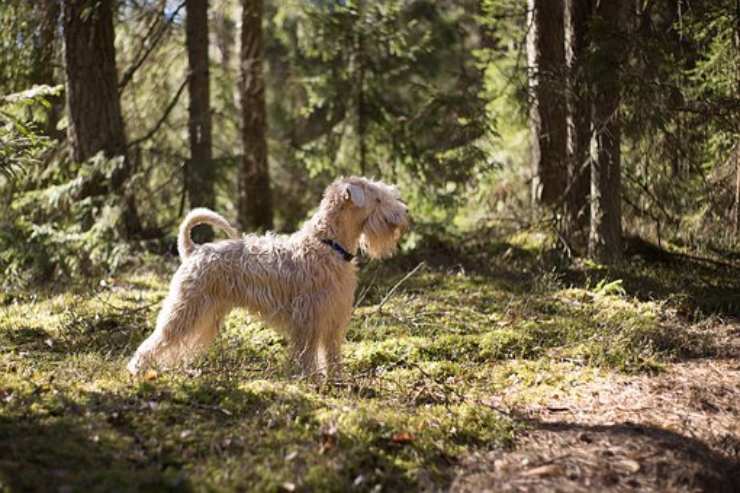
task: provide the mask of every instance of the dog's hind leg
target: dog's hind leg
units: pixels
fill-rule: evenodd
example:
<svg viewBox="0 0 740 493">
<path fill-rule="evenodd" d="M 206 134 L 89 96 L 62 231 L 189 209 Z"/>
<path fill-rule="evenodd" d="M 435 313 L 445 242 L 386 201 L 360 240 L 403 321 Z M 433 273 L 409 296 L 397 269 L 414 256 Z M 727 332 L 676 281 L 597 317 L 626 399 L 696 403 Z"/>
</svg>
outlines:
<svg viewBox="0 0 740 493">
<path fill-rule="evenodd" d="M 216 335 L 221 320 L 226 311 L 223 306 L 206 297 L 195 300 L 191 299 L 186 300 L 177 295 L 170 295 L 166 300 L 159 314 L 155 331 L 141 344 L 127 366 L 131 373 L 136 374 L 153 365 L 168 368 L 188 360 L 209 344 Z"/>
<path fill-rule="evenodd" d="M 316 376 L 317 370 L 319 342 L 316 331 L 313 326 L 305 326 L 300 329 L 300 335 L 293 338 L 292 344 L 294 357 L 300 364 L 302 376 L 311 378 Z"/>
</svg>

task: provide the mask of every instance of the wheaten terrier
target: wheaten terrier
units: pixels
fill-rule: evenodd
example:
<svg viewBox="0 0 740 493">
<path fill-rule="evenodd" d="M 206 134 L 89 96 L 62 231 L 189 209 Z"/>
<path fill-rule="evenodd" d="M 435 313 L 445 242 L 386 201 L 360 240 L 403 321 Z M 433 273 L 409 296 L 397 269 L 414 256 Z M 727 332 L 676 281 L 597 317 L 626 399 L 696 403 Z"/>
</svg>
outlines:
<svg viewBox="0 0 740 493">
<path fill-rule="evenodd" d="M 168 295 L 159 314 L 155 330 L 140 346 L 128 364 L 128 370 L 135 374 L 151 366 L 169 368 L 185 362 L 213 340 L 225 315 L 234 307 L 244 307 L 287 338 L 304 374 L 326 374 L 338 369 L 340 362 L 340 350 L 351 315 L 357 279 L 357 267 L 352 261 L 358 248 L 373 258 L 381 258 L 394 253 L 401 235 L 408 227 L 407 209 L 396 188 L 381 182 L 358 177 L 338 179 L 326 189 L 318 211 L 300 230 L 291 235 L 246 235 L 240 238 L 236 230 L 221 216 L 207 209 L 195 209 L 188 214 L 179 228 L 178 248 L 182 263 L 172 279 Z M 193 244 L 190 234 L 193 227 L 204 222 L 226 231 L 232 239 L 199 245 Z"/>
</svg>

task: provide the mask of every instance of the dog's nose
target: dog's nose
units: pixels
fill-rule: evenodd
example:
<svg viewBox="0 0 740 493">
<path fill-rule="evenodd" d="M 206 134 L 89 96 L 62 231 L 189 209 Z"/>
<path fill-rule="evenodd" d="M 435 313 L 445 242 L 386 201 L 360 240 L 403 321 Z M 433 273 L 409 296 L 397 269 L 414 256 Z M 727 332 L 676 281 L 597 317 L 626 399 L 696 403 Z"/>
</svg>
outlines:
<svg viewBox="0 0 740 493">
<path fill-rule="evenodd" d="M 402 230 L 404 233 L 410 230 L 413 224 L 413 218 L 408 214 L 407 210 L 405 216 L 405 221 L 402 222 Z"/>
</svg>

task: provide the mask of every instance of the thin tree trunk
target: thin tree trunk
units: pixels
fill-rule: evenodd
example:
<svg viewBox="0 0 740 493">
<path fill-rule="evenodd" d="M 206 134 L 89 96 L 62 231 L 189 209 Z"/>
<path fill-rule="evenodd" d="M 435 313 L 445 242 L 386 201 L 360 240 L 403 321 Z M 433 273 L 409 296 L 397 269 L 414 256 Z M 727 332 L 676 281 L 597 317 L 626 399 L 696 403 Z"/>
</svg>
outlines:
<svg viewBox="0 0 740 493">
<path fill-rule="evenodd" d="M 367 144 L 366 140 L 367 122 L 365 92 L 365 88 L 366 68 L 364 39 L 363 32 L 364 4 L 363 0 L 359 0 L 358 7 L 358 14 L 356 40 L 355 55 L 356 87 L 357 134 L 359 151 L 359 162 L 360 174 L 364 176 L 367 172 Z"/>
<path fill-rule="evenodd" d="M 740 140 L 735 145 L 735 159 L 736 173 L 735 196 L 734 225 L 734 233 L 736 237 L 740 231 Z M 735 27 L 734 44 L 736 56 L 735 60 L 736 92 L 740 97 L 740 0 L 736 0 L 735 5 L 736 14 L 735 21 Z"/>
<path fill-rule="evenodd" d="M 107 158 L 122 157 L 122 161 L 108 179 L 99 172 L 87 181 L 76 198 L 113 192 L 123 197 L 123 213 L 126 233 L 130 237 L 141 233 L 141 227 L 133 194 L 125 191 L 125 184 L 132 173 L 131 164 L 127 154 L 126 137 L 118 92 L 114 39 L 112 0 L 104 0 L 94 3 L 84 0 L 70 0 L 63 2 L 63 16 L 65 51 L 66 93 L 69 118 L 68 136 L 74 160 L 80 162 L 86 161 L 101 150 Z"/>
<path fill-rule="evenodd" d="M 233 61 L 233 50 L 236 45 L 236 25 L 230 14 L 231 10 L 230 6 L 224 5 L 215 13 L 215 27 L 214 31 L 216 44 L 220 57 L 219 63 L 221 68 L 222 73 L 217 82 L 217 89 L 220 94 L 221 100 L 224 110 L 230 114 L 236 114 L 239 105 L 238 100 L 238 91 L 234 91 L 233 88 L 235 82 L 234 73 L 232 65 Z"/>
<path fill-rule="evenodd" d="M 740 229 L 740 142 L 735 147 L 735 156 L 734 156 L 736 171 L 735 196 L 734 221 L 734 233 L 736 237 Z"/>
<path fill-rule="evenodd" d="M 529 29 L 527 45 L 529 72 L 530 114 L 530 125 L 532 132 L 533 201 L 546 205 L 555 205 L 562 199 L 566 183 L 566 126 L 564 70 L 565 64 L 564 39 L 564 13 L 563 0 L 529 0 Z"/>
<path fill-rule="evenodd" d="M 620 152 L 621 134 L 619 108 L 620 104 L 620 66 L 623 44 L 620 38 L 620 30 L 623 22 L 621 2 L 616 2 L 609 0 L 599 0 L 594 14 L 602 18 L 602 25 L 609 26 L 609 32 L 601 32 L 593 37 L 593 54 L 591 62 L 591 76 L 593 92 L 593 132 L 591 170 L 591 225 L 589 239 L 589 257 L 604 263 L 612 263 L 620 260 L 622 256 L 621 201 L 621 157 Z"/>
<path fill-rule="evenodd" d="M 273 229 L 273 218 L 269 171 L 267 157 L 265 87 L 262 56 L 263 46 L 262 24 L 263 10 L 263 0 L 242 0 L 242 13 L 240 67 L 240 86 L 242 113 L 242 143 L 243 149 L 242 160 L 239 171 L 239 220 L 243 229 Z"/>
<path fill-rule="evenodd" d="M 232 48 L 235 43 L 235 27 L 233 21 L 224 10 L 222 6 L 222 10 L 216 13 L 215 26 L 215 32 L 216 44 L 221 58 L 220 62 L 223 67 L 227 68 L 231 66 L 232 56 Z"/>
<path fill-rule="evenodd" d="M 590 189 L 590 165 L 589 161 L 590 131 L 590 116 L 591 108 L 584 73 L 584 60 L 588 43 L 587 34 L 592 8 L 592 0 L 565 0 L 565 52 L 568 71 L 567 110 L 567 192 L 565 204 L 565 235 L 572 243 L 585 245 L 585 239 L 581 239 L 581 234 L 588 224 L 589 213 L 588 206 L 588 197 Z"/>
<path fill-rule="evenodd" d="M 190 101 L 188 127 L 190 146 L 190 157 L 185 166 L 185 184 L 191 207 L 214 208 L 214 172 L 212 158 L 212 133 L 210 99 L 209 66 L 208 0 L 186 0 L 186 41 L 190 74 L 188 88 Z M 196 241 L 207 241 L 213 238 L 211 229 L 203 227 L 194 229 L 193 235 Z"/>
<path fill-rule="evenodd" d="M 36 84 L 52 86 L 56 85 L 54 70 L 55 64 L 55 45 L 57 26 L 60 14 L 60 3 L 56 0 L 41 0 L 38 5 L 37 16 L 39 23 L 39 29 L 38 36 L 35 40 L 32 82 Z M 55 140 L 62 140 L 63 134 L 56 128 L 61 114 L 63 100 L 58 96 L 47 98 L 50 106 L 46 109 L 46 123 L 44 133 Z"/>
</svg>

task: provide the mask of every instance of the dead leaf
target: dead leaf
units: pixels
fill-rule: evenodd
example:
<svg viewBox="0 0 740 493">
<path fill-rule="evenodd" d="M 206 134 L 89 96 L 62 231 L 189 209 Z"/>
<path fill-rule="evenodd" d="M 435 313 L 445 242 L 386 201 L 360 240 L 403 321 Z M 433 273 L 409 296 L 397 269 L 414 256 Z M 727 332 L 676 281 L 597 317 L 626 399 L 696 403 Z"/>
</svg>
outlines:
<svg viewBox="0 0 740 493">
<path fill-rule="evenodd" d="M 391 441 L 396 444 L 405 444 L 413 442 L 415 438 L 411 433 L 405 432 L 400 432 L 395 434 L 391 437 Z"/>
<path fill-rule="evenodd" d="M 331 424 L 325 427 L 322 431 L 321 438 L 321 442 L 319 450 L 319 454 L 323 454 L 335 448 L 337 444 L 337 429 L 335 424 Z"/>
<path fill-rule="evenodd" d="M 563 467 L 557 464 L 547 464 L 529 470 L 523 473 L 524 476 L 535 476 L 544 477 L 559 476 L 564 474 L 564 470 Z"/>
<path fill-rule="evenodd" d="M 145 380 L 150 381 L 156 380 L 158 378 L 158 374 L 156 370 L 150 369 L 145 372 L 144 377 Z"/>
<path fill-rule="evenodd" d="M 637 461 L 629 459 L 624 459 L 620 461 L 620 465 L 629 472 L 632 473 L 636 473 L 640 470 L 641 466 L 640 465 Z"/>
</svg>

